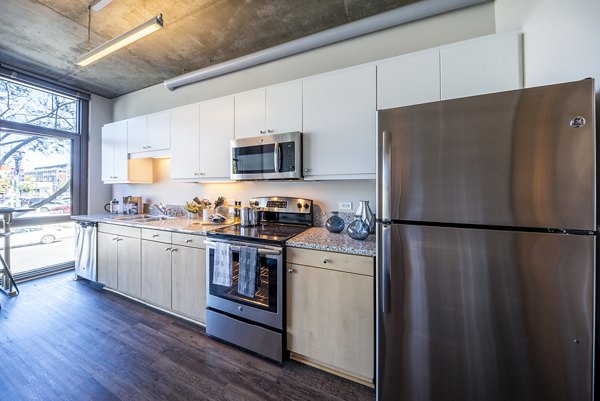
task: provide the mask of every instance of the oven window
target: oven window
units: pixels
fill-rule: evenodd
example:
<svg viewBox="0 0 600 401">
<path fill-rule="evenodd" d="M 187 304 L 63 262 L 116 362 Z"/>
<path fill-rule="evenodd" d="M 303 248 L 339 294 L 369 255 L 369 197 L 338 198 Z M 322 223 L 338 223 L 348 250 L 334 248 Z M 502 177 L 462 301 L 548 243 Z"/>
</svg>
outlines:
<svg viewBox="0 0 600 401">
<path fill-rule="evenodd" d="M 232 287 L 227 287 L 213 284 L 214 249 L 209 249 L 209 272 L 210 294 L 225 299 L 241 304 L 276 313 L 277 311 L 277 259 L 269 258 L 265 256 L 260 256 L 260 284 L 257 288 L 254 298 L 244 296 L 237 292 L 238 287 L 239 265 L 239 252 L 232 252 L 232 257 L 233 261 L 232 268 Z"/>
<path fill-rule="evenodd" d="M 234 174 L 250 174 L 273 173 L 275 172 L 274 159 L 274 144 L 269 144 L 265 145 L 259 145 L 246 147 L 236 148 L 233 149 L 233 170 Z"/>
</svg>

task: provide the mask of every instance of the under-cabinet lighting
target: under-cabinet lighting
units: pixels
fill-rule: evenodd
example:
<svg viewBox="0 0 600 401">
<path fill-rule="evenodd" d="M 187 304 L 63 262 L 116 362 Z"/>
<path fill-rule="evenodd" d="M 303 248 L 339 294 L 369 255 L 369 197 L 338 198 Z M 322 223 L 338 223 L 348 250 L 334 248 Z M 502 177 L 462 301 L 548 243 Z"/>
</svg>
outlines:
<svg viewBox="0 0 600 401">
<path fill-rule="evenodd" d="M 82 66 L 86 66 L 109 54 L 126 46 L 164 27 L 163 24 L 162 13 L 146 22 L 114 38 L 86 54 L 78 59 L 77 65 Z"/>
</svg>

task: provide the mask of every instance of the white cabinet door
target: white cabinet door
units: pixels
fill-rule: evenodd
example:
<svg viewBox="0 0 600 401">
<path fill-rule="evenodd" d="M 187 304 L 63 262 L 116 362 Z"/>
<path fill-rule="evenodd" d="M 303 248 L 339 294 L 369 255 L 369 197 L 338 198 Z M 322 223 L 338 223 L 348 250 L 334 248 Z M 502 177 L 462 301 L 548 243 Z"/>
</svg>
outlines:
<svg viewBox="0 0 600 401">
<path fill-rule="evenodd" d="M 124 181 L 129 179 L 128 157 L 127 144 L 127 134 L 128 130 L 127 121 L 120 121 L 113 124 L 114 126 L 113 154 L 114 160 L 114 181 Z"/>
<path fill-rule="evenodd" d="M 101 150 L 102 154 L 101 159 L 102 159 L 101 172 L 102 181 L 106 181 L 105 182 L 114 180 L 114 140 L 115 124 L 107 124 L 102 127 L 102 137 Z"/>
<path fill-rule="evenodd" d="M 230 174 L 230 165 L 231 161 L 230 150 L 230 140 L 234 138 L 234 98 L 230 96 L 200 103 L 200 171 L 201 179 L 228 179 Z"/>
<path fill-rule="evenodd" d="M 200 175 L 200 107 L 198 103 L 176 108 L 171 111 L 170 127 L 171 133 L 171 179 L 198 179 Z"/>
<path fill-rule="evenodd" d="M 347 178 L 375 178 L 376 132 L 376 75 L 375 64 L 335 72 L 303 80 L 304 176 L 308 179 Z"/>
<path fill-rule="evenodd" d="M 235 96 L 235 139 L 261 135 L 265 130 L 265 88 L 257 90 L 243 93 Z"/>
<path fill-rule="evenodd" d="M 130 153 L 146 151 L 147 141 L 148 124 L 148 120 L 146 115 L 126 120 L 127 128 L 127 151 Z"/>
<path fill-rule="evenodd" d="M 302 81 L 294 81 L 294 82 L 268 87 L 266 89 L 266 105 L 265 109 L 266 113 L 266 123 L 265 127 L 268 133 L 283 133 L 297 131 L 302 131 Z"/>
<path fill-rule="evenodd" d="M 377 64 L 377 106 L 378 110 L 437 101 L 441 100 L 440 75 L 440 60 L 439 51 L 435 50 L 402 56 L 382 62 Z"/>
<path fill-rule="evenodd" d="M 473 40 L 460 44 L 441 48 L 441 77 L 442 99 L 449 99 L 517 89 L 522 88 L 522 65 L 521 36 L 518 32 L 508 34 L 494 35 L 487 37 Z"/>
<path fill-rule="evenodd" d="M 157 113 L 147 116 L 147 137 L 146 150 L 151 151 L 169 149 L 170 145 L 171 130 L 170 123 L 170 111 Z"/>
</svg>

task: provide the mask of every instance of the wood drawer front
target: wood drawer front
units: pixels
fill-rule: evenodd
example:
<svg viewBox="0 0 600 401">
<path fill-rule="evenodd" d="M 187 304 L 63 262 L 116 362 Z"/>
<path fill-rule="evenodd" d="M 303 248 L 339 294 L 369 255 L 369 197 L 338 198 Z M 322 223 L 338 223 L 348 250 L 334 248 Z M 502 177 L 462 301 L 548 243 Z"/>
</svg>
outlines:
<svg viewBox="0 0 600 401">
<path fill-rule="evenodd" d="M 142 229 L 142 239 L 149 240 L 166 243 L 171 243 L 172 239 L 172 233 L 168 231 L 161 230 L 147 229 Z"/>
<path fill-rule="evenodd" d="M 174 245 L 187 246 L 197 248 L 205 249 L 205 245 L 204 242 L 207 236 L 190 234 L 177 233 L 173 232 L 172 235 L 172 244 Z"/>
<path fill-rule="evenodd" d="M 297 264 L 317 267 L 326 269 L 358 274 L 374 277 L 374 259 L 368 256 L 354 255 L 308 249 L 287 247 L 287 262 Z"/>
<path fill-rule="evenodd" d="M 141 229 L 133 227 L 112 224 L 98 223 L 98 231 L 119 236 L 124 236 L 136 238 L 141 238 Z"/>
</svg>

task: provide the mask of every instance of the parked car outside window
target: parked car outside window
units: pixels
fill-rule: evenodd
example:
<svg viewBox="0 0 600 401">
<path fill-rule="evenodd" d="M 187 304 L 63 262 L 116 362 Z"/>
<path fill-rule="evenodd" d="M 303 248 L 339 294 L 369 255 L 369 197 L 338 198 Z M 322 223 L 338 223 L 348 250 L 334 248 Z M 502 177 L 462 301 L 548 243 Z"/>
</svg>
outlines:
<svg viewBox="0 0 600 401">
<path fill-rule="evenodd" d="M 49 244 L 61 240 L 73 234 L 65 232 L 59 228 L 54 227 L 34 226 L 28 227 L 18 227 L 12 228 L 10 236 L 11 243 L 11 247 L 16 247 L 40 244 Z M 0 249 L 4 249 L 4 241 L 0 239 Z"/>
</svg>

